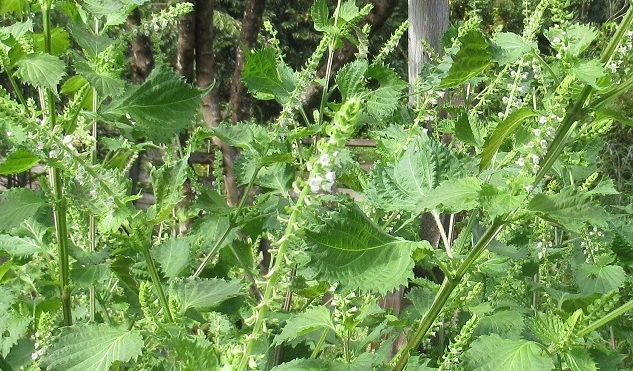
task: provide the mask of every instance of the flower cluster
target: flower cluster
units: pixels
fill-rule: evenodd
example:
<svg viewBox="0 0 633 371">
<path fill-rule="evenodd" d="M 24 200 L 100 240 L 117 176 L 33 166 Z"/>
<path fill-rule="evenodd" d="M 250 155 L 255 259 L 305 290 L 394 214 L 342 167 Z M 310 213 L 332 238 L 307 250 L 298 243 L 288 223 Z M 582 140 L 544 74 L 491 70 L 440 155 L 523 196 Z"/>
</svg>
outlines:
<svg viewBox="0 0 633 371">
<path fill-rule="evenodd" d="M 351 98 L 342 105 L 335 115 L 331 123 L 326 127 L 325 131 L 328 136 L 320 140 L 317 145 L 317 154 L 309 161 L 307 165 L 310 176 L 308 180 L 308 185 L 313 193 L 321 191 L 330 192 L 334 184 L 336 177 L 335 169 L 341 165 L 339 153 L 355 130 L 355 123 L 360 111 L 361 105 L 361 101 L 355 98 Z"/>
<path fill-rule="evenodd" d="M 531 140 L 526 144 L 526 149 L 516 161 L 518 166 L 534 173 L 538 172 L 540 168 L 539 163 L 549 144 L 555 135 L 555 130 L 552 124 L 558 124 L 563 118 L 554 114 L 546 115 L 541 115 L 538 119 L 538 127 L 532 130 L 533 135 Z"/>
</svg>

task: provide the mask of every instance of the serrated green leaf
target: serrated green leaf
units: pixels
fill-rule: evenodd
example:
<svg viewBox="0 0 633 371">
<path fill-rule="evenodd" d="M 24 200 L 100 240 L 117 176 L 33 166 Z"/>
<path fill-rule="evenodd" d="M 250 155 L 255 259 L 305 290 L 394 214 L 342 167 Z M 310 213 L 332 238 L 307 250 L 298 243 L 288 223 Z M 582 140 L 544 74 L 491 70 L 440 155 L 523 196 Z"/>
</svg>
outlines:
<svg viewBox="0 0 633 371">
<path fill-rule="evenodd" d="M 519 339 L 525 325 L 523 317 L 518 311 L 512 310 L 502 310 L 489 315 L 483 316 L 477 325 L 473 333 L 474 336 L 478 336 L 496 334 L 507 339 Z"/>
<path fill-rule="evenodd" d="M 47 350 L 41 361 L 48 366 L 47 370 L 80 371 L 90 370 L 95 371 L 108 371 L 115 361 L 127 362 L 136 358 L 141 354 L 144 343 L 141 334 L 135 330 L 120 329 L 103 324 L 90 324 L 86 325 L 64 328 L 61 334 Z"/>
<path fill-rule="evenodd" d="M 525 198 L 525 193 L 512 194 L 511 190 L 500 187 L 496 187 L 490 184 L 483 184 L 479 196 L 479 202 L 485 212 L 489 214 L 492 218 L 510 213 L 516 210 L 521 205 Z"/>
<path fill-rule="evenodd" d="M 294 180 L 295 174 L 294 168 L 288 164 L 282 163 L 276 163 L 262 168 L 259 172 L 255 180 L 255 184 L 261 187 L 273 190 L 274 192 L 279 193 L 286 194 L 291 187 L 292 181 Z"/>
<path fill-rule="evenodd" d="M 586 24 L 575 24 L 563 29 L 557 27 L 553 27 L 547 30 L 544 34 L 553 46 L 557 49 L 565 47 L 565 52 L 573 57 L 577 57 L 590 46 L 597 36 L 597 32 L 590 26 Z M 554 42 L 557 38 L 560 42 Z"/>
<path fill-rule="evenodd" d="M 596 364 L 593 360 L 591 356 L 588 351 L 583 348 L 576 347 L 568 351 L 562 352 L 563 359 L 571 371 L 597 371 L 598 369 Z"/>
<path fill-rule="evenodd" d="M 70 274 L 73 284 L 80 288 L 88 288 L 94 285 L 103 284 L 108 279 L 110 272 L 108 265 L 104 264 L 94 264 L 96 265 L 77 266 L 70 270 Z"/>
<path fill-rule="evenodd" d="M 152 255 L 160 265 L 162 270 L 166 277 L 171 278 L 177 277 L 188 264 L 190 259 L 190 244 L 188 240 L 181 238 L 176 238 L 163 241 L 157 246 L 152 249 L 151 253 Z"/>
<path fill-rule="evenodd" d="M 83 25 L 70 24 L 68 27 L 72 36 L 79 46 L 91 57 L 95 57 L 109 47 L 115 41 L 104 34 L 95 35 L 92 31 L 90 27 Z"/>
<path fill-rule="evenodd" d="M 75 64 L 75 68 L 78 73 L 85 78 L 96 91 L 101 99 L 108 97 L 117 97 L 124 91 L 124 83 L 120 78 L 111 72 L 97 73 L 85 62 L 80 61 Z"/>
<path fill-rule="evenodd" d="M 42 250 L 38 243 L 34 239 L 26 237 L 18 237 L 4 234 L 0 236 L 0 250 L 4 251 L 10 255 L 15 256 L 25 256 L 32 255 Z"/>
<path fill-rule="evenodd" d="M 600 62 L 600 61 L 594 59 L 586 61 L 580 61 L 576 63 L 570 68 L 570 72 L 578 79 L 583 82 L 597 89 L 601 89 L 604 88 L 597 83 L 599 79 L 606 75 L 604 68 Z"/>
<path fill-rule="evenodd" d="M 514 33 L 508 32 L 502 32 L 495 35 L 494 42 L 498 48 L 498 50 L 495 56 L 495 60 L 502 65 L 514 63 L 525 54 L 534 49 L 534 46 L 525 42 L 522 37 Z"/>
<path fill-rule="evenodd" d="M 66 65 L 62 60 L 52 55 L 44 53 L 31 53 L 22 58 L 16 63 L 17 69 L 16 73 L 19 78 L 26 83 L 38 88 L 46 88 L 56 93 L 58 84 L 66 73 L 65 70 Z"/>
<path fill-rule="evenodd" d="M 181 314 L 190 308 L 199 309 L 208 309 L 216 306 L 228 298 L 240 295 L 241 282 L 237 281 L 227 281 L 220 279 L 210 278 L 212 279 L 190 279 L 175 281 L 170 287 L 170 296 L 176 297 L 181 305 Z"/>
<path fill-rule="evenodd" d="M 200 249 L 208 253 L 219 240 L 226 230 L 230 228 L 230 221 L 227 215 L 209 214 L 196 221 L 193 226 L 191 235 L 195 238 L 201 238 L 201 244 Z M 232 228 L 231 231 L 225 239 L 220 248 L 225 246 L 232 242 L 235 237 L 235 232 Z"/>
<path fill-rule="evenodd" d="M 368 61 L 360 59 L 349 63 L 342 67 L 336 74 L 335 81 L 342 95 L 342 101 L 344 102 L 353 97 L 358 97 L 364 94 L 366 90 L 364 87 L 364 76 L 368 69 Z"/>
<path fill-rule="evenodd" d="M 8 26 L 0 27 L 0 35 L 4 34 L 13 36 L 16 40 L 18 39 L 27 33 L 33 30 L 33 23 L 31 19 L 27 19 L 26 21 L 22 22 L 16 22 Z M 2 8 L 1 4 L 0 8 Z"/>
<path fill-rule="evenodd" d="M 366 103 L 365 107 L 368 114 L 378 119 L 383 119 L 391 115 L 397 108 L 402 96 L 402 91 L 408 86 L 397 74 L 393 69 L 382 65 L 372 65 L 367 69 L 366 78 L 370 80 L 374 80 L 380 85 L 376 88 L 369 89 L 369 92 L 365 95 Z"/>
<path fill-rule="evenodd" d="M 314 24 L 315 30 L 321 32 L 325 32 L 334 30 L 333 22 L 329 17 L 329 11 L 326 0 L 316 0 L 311 8 L 311 14 Z"/>
<path fill-rule="evenodd" d="M 598 226 L 605 227 L 608 220 L 613 218 L 605 211 L 603 207 L 591 201 L 590 196 L 571 187 L 565 187 L 559 193 L 552 195 L 538 194 L 531 199 L 527 206 L 527 210 L 535 213 L 543 219 L 557 223 L 572 231 L 577 232 L 587 223 Z"/>
<path fill-rule="evenodd" d="M 440 86 L 442 88 L 456 87 L 467 81 L 477 75 L 488 67 L 491 61 L 491 55 L 488 45 L 484 36 L 480 31 L 473 30 L 468 32 L 460 38 L 461 45 L 459 50 L 453 58 L 452 64 L 447 74 L 442 80 Z"/>
<path fill-rule="evenodd" d="M 575 273 L 576 280 L 581 293 L 582 294 L 589 294 L 598 293 L 603 294 L 615 289 L 621 287 L 626 279 L 626 274 L 623 268 L 617 265 L 610 265 L 602 266 L 586 263 L 578 267 Z"/>
<path fill-rule="evenodd" d="M 429 139 L 420 139 L 410 144 L 402 158 L 395 164 L 386 166 L 376 165 L 373 170 L 369 187 L 366 192 L 366 196 L 369 203 L 388 211 L 402 210 L 409 211 L 418 211 L 423 205 L 431 190 L 441 182 L 457 176 L 463 165 L 454 155 L 451 150 Z"/>
<path fill-rule="evenodd" d="M 525 340 L 512 340 L 504 339 L 497 335 L 485 335 L 478 338 L 472 343 L 470 348 L 465 354 L 467 369 L 474 371 L 549 371 L 555 368 L 553 361 L 537 343 Z"/>
<path fill-rule="evenodd" d="M 294 89 L 294 73 L 291 68 L 284 64 L 278 59 L 277 52 L 273 47 L 258 50 L 245 52 L 245 63 L 243 75 L 243 80 L 248 89 L 260 99 L 275 99 L 280 103 L 285 103 Z"/>
<path fill-rule="evenodd" d="M 30 152 L 25 150 L 20 149 L 16 151 L 11 153 L 0 165 L 0 174 L 2 175 L 19 173 L 30 169 L 39 162 L 39 158 Z"/>
<path fill-rule="evenodd" d="M 430 210 L 437 209 L 445 212 L 454 213 L 465 210 L 472 210 L 478 206 L 477 198 L 481 189 L 481 185 L 479 179 L 472 177 L 460 178 L 450 179 L 441 183 L 438 187 L 429 191 L 427 196 L 421 201 L 421 208 L 424 210 Z"/>
<path fill-rule="evenodd" d="M 329 309 L 323 306 L 316 307 L 310 308 L 304 312 L 295 315 L 288 320 L 281 333 L 276 336 L 273 343 L 278 345 L 284 342 L 293 340 L 300 336 L 319 330 L 332 330 L 334 333 L 336 330 L 331 317 L 332 315 Z"/>
<path fill-rule="evenodd" d="M 18 341 L 21 338 L 25 337 L 31 321 L 30 319 L 14 312 L 10 307 L 6 307 L 0 306 L 0 331 L 0 356 L 6 357 L 9 352 Z"/>
<path fill-rule="evenodd" d="M 305 232 L 305 240 L 309 248 L 309 253 L 320 277 L 327 281 L 340 284 L 351 291 L 357 289 L 369 292 L 385 293 L 395 289 L 401 285 L 405 285 L 408 279 L 412 277 L 412 269 L 414 262 L 411 256 L 414 250 L 418 248 L 431 252 L 432 248 L 426 241 L 418 243 L 408 241 L 388 235 L 372 222 L 355 206 L 346 206 L 337 212 L 329 214 L 316 228 Z"/>
<path fill-rule="evenodd" d="M 538 114 L 529 108 L 522 108 L 512 113 L 502 122 L 498 125 L 490 137 L 485 142 L 483 150 L 481 154 L 480 171 L 490 167 L 492 160 L 496 154 L 504 140 L 511 134 L 527 119 L 531 117 L 536 117 Z"/>
<path fill-rule="evenodd" d="M 3 0 L 0 4 L 0 14 L 11 13 L 15 13 L 21 15 L 26 12 L 30 4 L 31 4 L 30 0 Z"/>
<path fill-rule="evenodd" d="M 483 137 L 483 128 L 476 122 L 470 120 L 468 115 L 466 112 L 462 112 L 459 116 L 455 123 L 455 136 L 460 140 L 467 144 L 469 144 L 476 147 L 480 147 L 484 142 Z"/>
<path fill-rule="evenodd" d="M 137 124 L 136 128 L 150 140 L 162 143 L 167 142 L 190 125 L 198 113 L 201 103 L 202 96 L 210 90 L 200 90 L 186 82 L 167 66 L 161 65 L 154 69 L 142 85 L 129 88 L 123 96 L 116 98 L 103 110 L 102 115 L 129 115 Z"/>
<path fill-rule="evenodd" d="M 20 225 L 26 219 L 33 217 L 37 212 L 45 203 L 45 201 L 40 194 L 32 190 L 24 188 L 14 188 L 3 192 L 0 196 L 0 230 L 9 230 Z"/>
<path fill-rule="evenodd" d="M 169 216 L 176 205 L 181 201 L 184 196 L 184 189 L 183 184 L 187 178 L 188 164 L 188 155 L 170 164 L 165 164 L 157 169 L 153 169 L 150 173 L 155 200 L 155 204 L 150 209 L 150 215 L 156 222 L 160 222 Z"/>
</svg>

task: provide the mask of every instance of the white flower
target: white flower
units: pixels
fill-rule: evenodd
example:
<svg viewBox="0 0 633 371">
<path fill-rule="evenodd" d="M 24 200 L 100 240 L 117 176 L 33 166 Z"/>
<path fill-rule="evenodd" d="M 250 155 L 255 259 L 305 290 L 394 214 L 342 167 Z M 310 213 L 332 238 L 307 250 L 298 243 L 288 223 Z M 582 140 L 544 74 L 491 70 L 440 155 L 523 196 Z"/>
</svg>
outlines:
<svg viewBox="0 0 633 371">
<path fill-rule="evenodd" d="M 331 160 L 330 156 L 326 153 L 320 156 L 319 161 L 320 162 L 322 166 L 326 167 L 330 166 Z"/>
<path fill-rule="evenodd" d="M 335 172 L 331 171 L 330 171 L 328 172 L 327 172 L 325 177 L 328 182 L 334 182 L 336 177 L 336 176 Z"/>
<path fill-rule="evenodd" d="M 540 160 L 539 156 L 535 154 L 531 156 L 532 161 L 534 164 L 538 164 L 539 160 Z"/>
<path fill-rule="evenodd" d="M 561 39 L 558 37 L 554 37 L 554 39 L 552 41 L 553 44 L 557 44 L 561 42 Z"/>
<path fill-rule="evenodd" d="M 534 134 L 537 138 L 538 137 L 541 135 L 541 130 L 539 129 L 534 129 Z"/>
<path fill-rule="evenodd" d="M 544 116 L 540 116 L 539 119 L 539 123 L 544 124 L 547 122 L 547 118 Z"/>
<path fill-rule="evenodd" d="M 308 182 L 308 184 L 313 192 L 317 192 L 320 190 L 321 186 L 321 184 L 323 180 L 320 176 L 315 176 L 317 177 L 310 178 Z"/>
<path fill-rule="evenodd" d="M 519 157 L 517 160 L 517 164 L 522 167 L 524 166 L 525 162 L 524 158 L 523 157 Z"/>
<path fill-rule="evenodd" d="M 545 147 L 546 149 L 548 144 L 546 140 L 541 140 L 540 143 L 541 148 L 545 149 Z"/>
<path fill-rule="evenodd" d="M 13 135 L 14 134 L 10 131 L 7 131 L 6 134 L 7 137 L 9 137 Z"/>
</svg>

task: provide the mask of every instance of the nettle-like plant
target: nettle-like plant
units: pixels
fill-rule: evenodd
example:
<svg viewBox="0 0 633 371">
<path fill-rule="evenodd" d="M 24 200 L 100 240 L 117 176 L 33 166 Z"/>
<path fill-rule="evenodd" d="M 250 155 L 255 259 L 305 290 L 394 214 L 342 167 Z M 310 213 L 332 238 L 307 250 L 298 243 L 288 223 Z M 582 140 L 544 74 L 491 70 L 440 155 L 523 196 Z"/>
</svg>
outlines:
<svg viewBox="0 0 633 371">
<path fill-rule="evenodd" d="M 119 28 L 129 11 L 145 1 L 41 1 L 29 7 L 2 5 L 8 25 L 0 28 L 0 66 L 12 90 L 0 90 L 0 116 L 5 154 L 0 173 L 13 174 L 44 163 L 50 176 L 39 178 L 40 190 L 10 189 L 0 196 L 1 370 L 222 369 L 328 370 L 332 369 L 595 370 L 630 366 L 630 319 L 625 313 L 633 307 L 627 271 L 631 265 L 630 205 L 601 205 L 601 197 L 619 192 L 596 165 L 602 135 L 620 115 L 609 105 L 633 84 L 630 70 L 621 65 L 631 47 L 633 13 L 629 10 L 607 42 L 600 42 L 593 27 L 567 21 L 560 2 L 544 0 L 531 10 L 523 34 L 482 32 L 475 14 L 451 35 L 443 57 L 426 66 L 412 90 L 415 106 L 408 104 L 407 85 L 385 62 L 407 27 L 401 26 L 377 57 L 366 55 L 368 30 L 356 25 L 371 9 L 357 7 L 353 1 L 339 1 L 333 15 L 324 0 L 317 0 L 311 10 L 316 31 L 324 37 L 300 72 L 288 67 L 272 34 L 270 47 L 248 52 L 243 81 L 258 99 L 275 99 L 283 108 L 273 124 L 242 123 L 194 130 L 183 147 L 176 135 L 193 127 L 204 91 L 188 85 L 167 66 L 158 66 L 142 85 L 130 85 L 121 78 L 124 43 L 136 34 L 167 26 L 192 6 L 180 2 L 131 32 Z M 234 169 L 245 192 L 237 205 L 229 208 L 220 188 L 204 188 L 187 162 L 191 153 L 213 136 L 241 150 Z M 138 152 L 151 146 L 163 150 L 163 164 L 149 171 L 155 203 L 146 210 L 137 209 L 126 172 Z M 306 113 L 301 102 L 323 56 L 331 67 L 335 52 L 346 39 L 359 47 L 357 58 L 323 81 L 320 107 Z M 375 139 L 377 160 L 368 174 L 345 143 L 359 131 Z M 401 313 L 380 305 L 383 295 L 407 287 Z M 558 24 L 544 31 L 550 52 L 543 54 L 536 43 L 546 12 Z M 438 249 L 420 238 L 420 228 L 438 227 L 441 236 Z M 186 182 L 195 199 L 181 206 Z M 193 227 L 182 236 L 177 226 L 190 218 Z M 117 135 L 96 136 L 100 125 Z"/>
</svg>

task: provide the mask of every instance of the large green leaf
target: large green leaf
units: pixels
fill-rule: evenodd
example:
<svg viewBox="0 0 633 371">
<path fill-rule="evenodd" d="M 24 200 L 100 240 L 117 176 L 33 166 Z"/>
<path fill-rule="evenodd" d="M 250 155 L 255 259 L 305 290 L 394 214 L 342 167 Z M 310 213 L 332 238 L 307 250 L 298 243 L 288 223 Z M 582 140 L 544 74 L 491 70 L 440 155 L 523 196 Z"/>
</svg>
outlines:
<svg viewBox="0 0 633 371">
<path fill-rule="evenodd" d="M 86 325 L 70 327 L 63 329 L 61 334 L 46 351 L 41 361 L 47 366 L 47 370 L 74 371 L 108 371 L 115 361 L 127 362 L 136 358 L 141 354 L 144 344 L 143 339 L 138 331 L 117 328 L 103 324 L 90 324 Z"/>
<path fill-rule="evenodd" d="M 188 164 L 188 155 L 172 163 L 165 164 L 158 169 L 154 169 L 150 172 L 155 199 L 155 203 L 150 209 L 149 214 L 156 222 L 160 222 L 170 215 L 175 206 L 180 202 L 184 195 L 184 189 L 183 184 L 187 178 Z"/>
<path fill-rule="evenodd" d="M 364 85 L 364 76 L 368 68 L 368 61 L 361 59 L 359 59 L 345 65 L 337 73 L 335 79 L 337 85 L 342 95 L 342 100 L 343 102 L 353 97 L 358 97 L 366 92 Z"/>
<path fill-rule="evenodd" d="M 515 310 L 501 310 L 489 315 L 483 316 L 479 322 L 473 334 L 477 336 L 495 334 L 502 336 L 505 338 L 518 339 L 520 336 L 524 328 L 524 320 L 522 314 Z"/>
<path fill-rule="evenodd" d="M 478 338 L 472 343 L 470 348 L 465 354 L 467 369 L 474 371 L 549 371 L 555 368 L 553 361 L 537 343 L 525 340 L 509 340 L 493 334 L 494 335 L 485 335 Z"/>
<path fill-rule="evenodd" d="M 176 297 L 180 303 L 182 314 L 189 308 L 200 309 L 207 309 L 216 306 L 228 298 L 240 295 L 241 282 L 237 281 L 227 281 L 220 279 L 210 278 L 212 279 L 190 279 L 173 282 L 170 288 L 170 296 Z"/>
<path fill-rule="evenodd" d="M 190 245 L 189 241 L 183 238 L 174 238 L 162 242 L 151 251 L 153 257 L 158 261 L 165 276 L 169 278 L 176 278 L 188 264 L 190 257 Z"/>
<path fill-rule="evenodd" d="M 332 21 L 329 17 L 329 11 L 327 3 L 325 0 L 315 0 L 315 1 L 311 8 L 311 15 L 314 23 L 314 27 L 316 31 L 324 32 L 328 31 L 332 31 L 335 29 Z"/>
<path fill-rule="evenodd" d="M 167 142 L 190 125 L 198 114 L 201 103 L 201 97 L 211 89 L 201 90 L 187 83 L 167 66 L 161 65 L 154 69 L 142 85 L 130 87 L 124 95 L 115 99 L 103 110 L 102 115 L 129 115 L 137 124 L 136 128 L 149 139 L 156 142 Z"/>
<path fill-rule="evenodd" d="M 451 150 L 427 138 L 423 138 L 411 143 L 402 158 L 395 163 L 386 166 L 378 165 L 374 167 L 369 187 L 366 192 L 369 203 L 388 211 L 402 210 L 409 211 L 415 211 L 426 205 L 425 201 L 431 190 L 439 185 L 439 183 L 457 176 L 463 164 L 452 154 Z M 443 196 L 438 192 L 438 197 Z"/>
<path fill-rule="evenodd" d="M 108 97 L 117 97 L 124 91 L 124 84 L 122 80 L 112 72 L 96 72 L 85 62 L 76 62 L 75 67 L 76 71 L 88 81 L 91 86 L 95 88 L 98 94 L 102 99 Z"/>
<path fill-rule="evenodd" d="M 563 352 L 563 358 L 565 362 L 571 371 L 597 371 L 598 369 L 596 364 L 593 360 L 591 356 L 585 348 L 576 347 L 568 351 Z"/>
<path fill-rule="evenodd" d="M 535 213 L 543 219 L 557 223 L 572 231 L 579 232 L 581 227 L 587 223 L 602 227 L 607 227 L 607 221 L 613 218 L 605 211 L 603 207 L 591 201 L 591 197 L 571 187 L 565 187 L 559 193 L 552 195 L 538 194 L 531 199 L 527 206 L 527 210 Z"/>
<path fill-rule="evenodd" d="M 320 306 L 311 308 L 302 313 L 295 315 L 288 320 L 281 333 L 276 336 L 273 343 L 280 344 L 286 341 L 291 341 L 300 336 L 319 330 L 332 330 L 334 333 L 336 330 L 331 317 L 332 315 L 329 309 L 323 306 Z"/>
<path fill-rule="evenodd" d="M 475 208 L 479 205 L 477 201 L 481 187 L 480 180 L 472 176 L 467 178 L 460 178 L 450 179 L 441 183 L 438 187 L 428 192 L 428 196 L 422 200 L 421 207 L 426 210 L 439 209 L 447 212 L 454 213 L 465 210 L 470 210 Z"/>
<path fill-rule="evenodd" d="M 395 110 L 402 96 L 402 91 L 407 85 L 398 75 L 395 71 L 388 67 L 381 65 L 372 65 L 367 69 L 366 78 L 377 82 L 378 86 L 370 89 L 366 96 L 366 105 L 367 113 L 379 119 L 383 119 L 391 115 Z"/>
<path fill-rule="evenodd" d="M 581 293 L 584 294 L 591 294 L 598 293 L 603 294 L 622 286 L 623 285 L 627 275 L 622 267 L 617 265 L 604 265 L 606 266 L 586 263 L 578 267 L 575 273 L 576 280 Z"/>
<path fill-rule="evenodd" d="M 491 164 L 493 158 L 496 154 L 499 148 L 506 138 L 512 133 L 528 118 L 537 116 L 536 112 L 529 108 L 522 108 L 512 113 L 502 122 L 498 125 L 490 137 L 485 142 L 481 157 L 480 170 L 487 169 Z"/>
<path fill-rule="evenodd" d="M 0 165 L 0 174 L 2 175 L 19 173 L 30 169 L 39 162 L 39 158 L 28 151 L 24 150 L 18 150 L 11 153 Z"/>
<path fill-rule="evenodd" d="M 294 73 L 291 68 L 281 62 L 278 58 L 276 49 L 271 48 L 267 48 L 255 51 L 245 51 L 245 63 L 243 75 L 243 81 L 248 88 L 258 99 L 275 99 L 281 103 L 286 102 L 290 94 L 294 89 Z"/>
<path fill-rule="evenodd" d="M 336 212 L 331 212 L 312 229 L 305 232 L 305 240 L 308 245 L 313 264 L 321 278 L 332 283 L 338 283 L 348 289 L 353 290 L 357 289 L 369 292 L 385 293 L 393 290 L 402 285 L 406 285 L 409 279 L 413 277 L 412 268 L 414 264 L 412 253 L 417 247 L 429 253 L 433 250 L 427 241 L 413 242 L 390 236 L 371 221 L 355 206 L 343 206 Z"/>
<path fill-rule="evenodd" d="M 498 48 L 495 54 L 495 60 L 500 64 L 509 64 L 515 62 L 525 54 L 533 50 L 535 46 L 525 42 L 522 37 L 514 33 L 508 32 L 502 32 L 495 35 L 494 42 Z"/>
<path fill-rule="evenodd" d="M 3 192 L 0 196 L 0 230 L 9 230 L 21 224 L 26 219 L 34 216 L 41 207 L 45 204 L 45 200 L 39 194 L 32 190 L 24 188 L 15 188 Z"/>
<path fill-rule="evenodd" d="M 441 81 L 440 87 L 444 88 L 455 87 L 467 81 L 487 68 L 491 61 L 491 55 L 489 47 L 483 34 L 479 31 L 472 30 L 463 35 L 460 39 L 461 45 L 459 50 L 453 58 L 452 64 L 447 74 Z"/>
<path fill-rule="evenodd" d="M 4 234 L 0 234 L 0 251 L 4 251 L 10 255 L 17 256 L 24 256 L 31 255 L 37 253 L 42 249 L 40 245 L 34 239 L 27 237 L 18 237 Z"/>
<path fill-rule="evenodd" d="M 59 58 L 49 54 L 43 53 L 32 53 L 20 59 L 16 64 L 18 77 L 23 81 L 35 87 L 48 89 L 55 92 L 57 91 L 57 85 L 65 74 L 65 63 Z"/>
</svg>

